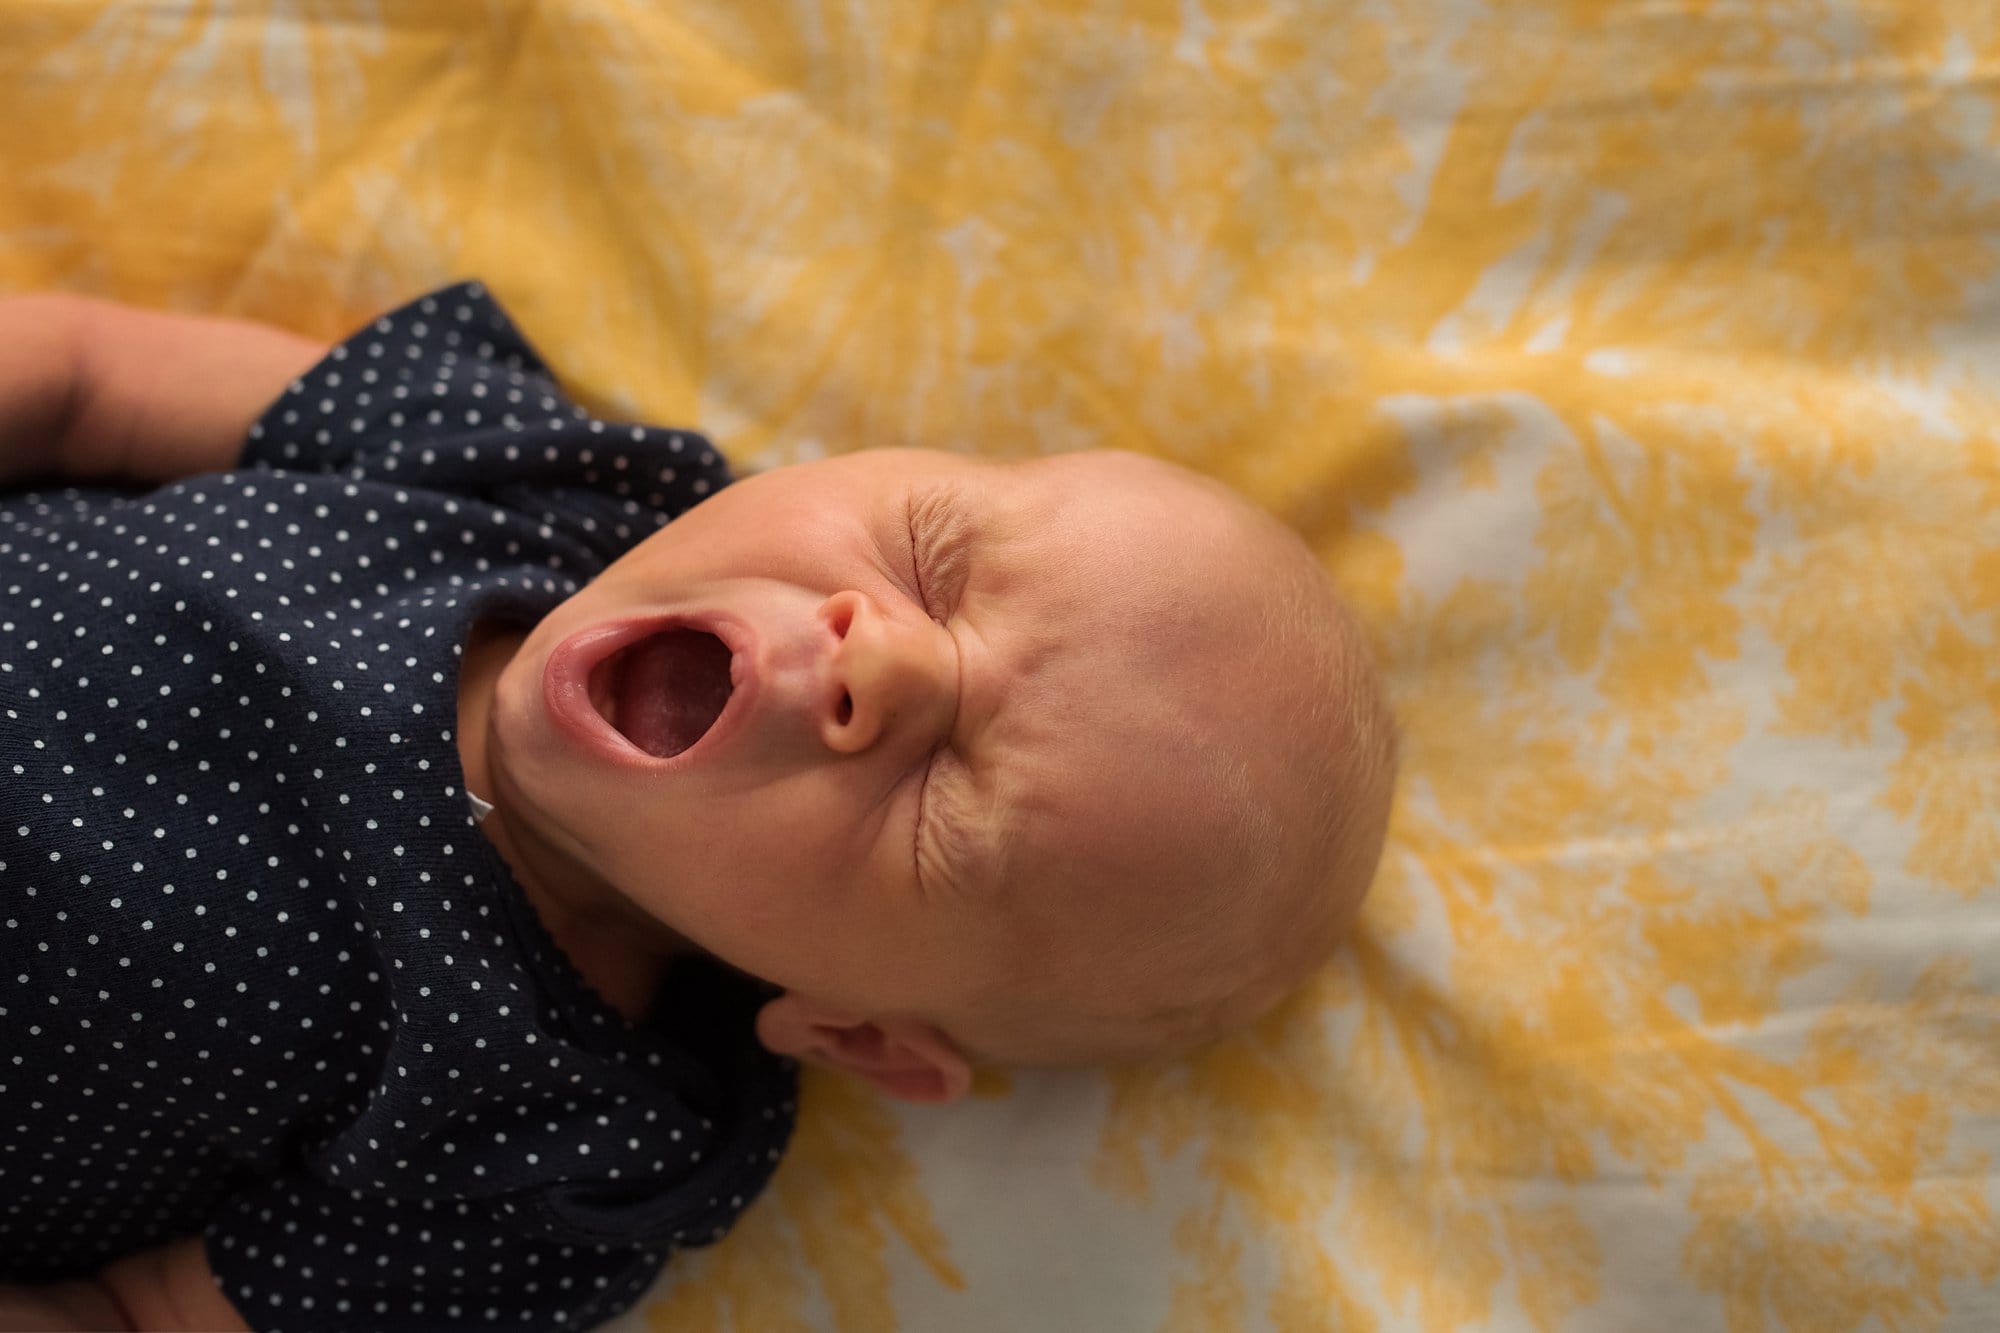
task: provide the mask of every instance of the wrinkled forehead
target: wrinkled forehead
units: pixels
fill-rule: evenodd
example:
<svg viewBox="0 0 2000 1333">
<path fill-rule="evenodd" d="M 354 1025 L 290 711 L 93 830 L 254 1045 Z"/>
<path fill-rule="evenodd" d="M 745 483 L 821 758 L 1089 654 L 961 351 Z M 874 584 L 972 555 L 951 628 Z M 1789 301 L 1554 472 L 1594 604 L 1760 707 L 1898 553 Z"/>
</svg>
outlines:
<svg viewBox="0 0 2000 1333">
<path fill-rule="evenodd" d="M 1047 568 L 1082 563 L 1077 574 L 1119 575 L 1125 585 L 1144 572 L 1183 579 L 1200 577 L 1201 569 L 1184 567 L 1189 542 L 1200 544 L 1210 556 L 1221 555 L 1243 531 L 1242 516 L 1249 506 L 1217 482 L 1163 462 L 1123 451 L 1085 451 L 1024 459 L 995 460 L 937 450 L 887 448 L 863 450 L 754 474 L 718 495 L 811 497 L 821 503 L 882 502 L 913 493 L 941 493 L 956 499 L 987 541 L 1004 540 L 1033 550 Z"/>
<path fill-rule="evenodd" d="M 1003 732 L 1007 752 L 1033 769 L 1012 774 L 1006 797 L 1021 821 L 1020 850 L 1050 864 L 1131 866 L 1143 875 L 1152 862 L 1185 855 L 1185 846 L 1212 818 L 1220 802 L 1237 798 L 1259 778 L 1242 757 L 1269 722 L 1268 616 L 1258 572 L 1258 546 L 1225 492 L 1135 456 L 1098 454 L 1037 460 L 1006 475 L 986 503 L 975 505 L 976 543 L 993 561 L 980 593 L 1004 613 L 1001 648 L 1011 669 Z"/>
<path fill-rule="evenodd" d="M 1223 629 L 1239 612 L 1254 618 L 1256 543 L 1244 518 L 1248 506 L 1212 481 L 1142 456 L 1098 450 L 995 465 L 969 471 L 961 485 L 969 499 L 968 520 L 980 547 L 996 557 L 996 573 L 1010 580 L 1006 591 L 1033 605 L 1049 624 L 1051 653 L 1099 648 L 1137 668 L 1163 651 L 1182 649 Z"/>
<path fill-rule="evenodd" d="M 1062 974 L 1080 988 L 1115 1007 L 1140 1000 L 1136 987 L 1166 986 L 1166 994 L 1193 1002 L 1227 977 L 1199 975 L 1209 964 L 1241 959 L 1255 951 L 1254 938 L 1269 920 L 1262 869 L 1279 834 L 1266 773 L 1238 746 L 1171 702 L 1159 707 L 1107 707 L 1086 723 L 1051 738 L 1053 760 L 1022 785 L 1011 803 L 1013 835 L 994 897 L 1017 966 Z M 1146 692 L 1119 688 L 1126 701 L 1138 701 Z M 1137 978 L 1125 964 L 1130 958 L 1146 975 Z"/>
</svg>

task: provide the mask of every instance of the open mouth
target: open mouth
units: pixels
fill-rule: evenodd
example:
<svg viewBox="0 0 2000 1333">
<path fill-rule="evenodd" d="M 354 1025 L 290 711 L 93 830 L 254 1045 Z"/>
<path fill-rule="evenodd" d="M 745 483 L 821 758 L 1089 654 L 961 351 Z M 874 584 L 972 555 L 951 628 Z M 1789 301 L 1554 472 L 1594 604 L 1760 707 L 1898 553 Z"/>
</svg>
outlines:
<svg viewBox="0 0 2000 1333">
<path fill-rule="evenodd" d="M 731 651 L 717 636 L 699 630 L 678 627 L 657 632 L 620 649 L 597 664 L 588 678 L 591 704 L 628 742 L 649 755 L 666 758 L 682 753 L 703 738 L 721 714 L 732 692 Z"/>
</svg>

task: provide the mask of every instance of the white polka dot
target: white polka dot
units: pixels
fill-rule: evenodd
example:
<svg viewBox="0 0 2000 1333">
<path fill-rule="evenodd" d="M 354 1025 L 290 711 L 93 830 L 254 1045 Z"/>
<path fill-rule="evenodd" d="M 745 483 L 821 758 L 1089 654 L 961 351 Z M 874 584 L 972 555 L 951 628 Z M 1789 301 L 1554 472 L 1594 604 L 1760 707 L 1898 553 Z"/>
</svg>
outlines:
<svg viewBox="0 0 2000 1333">
<path fill-rule="evenodd" d="M 28 1271 L 93 1271 L 114 1254 L 208 1228 L 219 1287 L 270 1326 L 306 1317 L 349 1328 L 389 1311 L 373 1292 L 392 1282 L 416 1321 L 436 1309 L 522 1324 L 561 1327 L 587 1292 L 597 1321 L 638 1297 L 662 1255 L 578 1235 L 570 1245 L 521 1229 L 526 1203 L 559 1181 L 676 1178 L 724 1143 L 755 1182 L 776 1160 L 790 1102 L 717 1127 L 688 1116 L 652 1038 L 593 999 L 547 945 L 522 943 L 532 913 L 473 822 L 454 741 L 459 651 L 472 620 L 503 603 L 516 615 L 544 615 L 645 533 L 725 479 L 712 450 L 690 469 L 681 432 L 592 419 L 554 387 L 473 283 L 384 315 L 306 374 L 249 430 L 242 465 L 132 497 L 77 491 L 0 495 L 0 764 L 0 864 L 10 891 L 0 907 L 0 1016 L 8 1033 L 0 1077 L 0 1245 Z M 693 1198 L 673 1232 L 702 1239 L 729 1223 L 746 1195 Z M 304 1151 L 313 1161 L 295 1173 L 247 1182 L 236 1173 Z M 507 433 L 499 450 L 472 444 L 496 410 Z"/>
</svg>

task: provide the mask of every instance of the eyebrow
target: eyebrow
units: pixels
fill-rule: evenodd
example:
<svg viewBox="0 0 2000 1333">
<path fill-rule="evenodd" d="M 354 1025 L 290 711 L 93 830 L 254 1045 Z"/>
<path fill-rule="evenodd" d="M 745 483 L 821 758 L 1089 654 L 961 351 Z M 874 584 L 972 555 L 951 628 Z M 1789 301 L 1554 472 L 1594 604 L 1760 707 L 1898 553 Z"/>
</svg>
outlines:
<svg viewBox="0 0 2000 1333">
<path fill-rule="evenodd" d="M 963 896 L 982 897 L 1005 878 L 992 872 L 1006 860 L 1004 849 L 1009 837 L 1002 819 L 978 820 L 981 810 L 1001 810 L 1001 802 L 981 803 L 973 791 L 979 775 L 995 778 L 1001 772 L 990 763 L 978 769 L 953 745 L 957 772 L 926 795 L 923 818 L 930 831 L 931 860 L 946 881 L 946 890 L 965 889 Z M 941 477 L 923 484 L 910 502 L 910 533 L 921 598 L 943 593 L 940 609 L 947 623 L 962 601 L 972 572 L 974 550 L 983 541 L 982 527 L 962 480 Z M 956 634 L 953 640 L 959 663 L 954 719 L 962 712 L 966 695 L 965 654 Z"/>
<path fill-rule="evenodd" d="M 1007 844 L 1012 841 L 1009 829 L 996 820 L 979 821 L 981 810 L 999 808 L 1001 802 L 982 802 L 971 766 L 960 759 L 954 771 L 935 783 L 937 790 L 927 794 L 924 819 L 931 834 L 922 840 L 918 858 L 935 868 L 943 890 L 962 900 L 975 901 L 988 899 L 1006 879 Z"/>
<path fill-rule="evenodd" d="M 968 548 L 972 539 L 962 486 L 954 481 L 942 479 L 928 483 L 912 497 L 908 507 L 908 527 L 919 594 L 927 612 L 930 594 L 956 586 L 961 595 L 969 561 Z"/>
</svg>

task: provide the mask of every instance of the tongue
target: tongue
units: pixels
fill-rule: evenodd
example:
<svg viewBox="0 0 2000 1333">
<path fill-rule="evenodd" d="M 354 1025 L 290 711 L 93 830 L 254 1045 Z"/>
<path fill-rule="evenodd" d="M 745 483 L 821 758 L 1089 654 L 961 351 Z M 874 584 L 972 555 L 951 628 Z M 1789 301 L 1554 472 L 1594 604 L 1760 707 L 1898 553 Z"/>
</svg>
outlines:
<svg viewBox="0 0 2000 1333">
<path fill-rule="evenodd" d="M 636 747 L 657 757 L 671 757 L 695 744 L 719 716 L 731 692 L 730 651 L 714 635 L 692 630 L 671 630 L 653 636 L 625 650 L 616 708 L 616 726 Z"/>
</svg>

